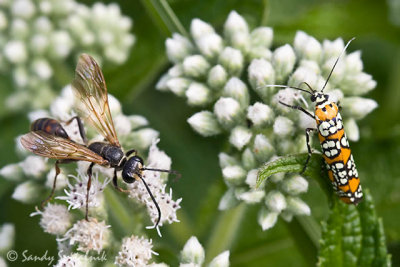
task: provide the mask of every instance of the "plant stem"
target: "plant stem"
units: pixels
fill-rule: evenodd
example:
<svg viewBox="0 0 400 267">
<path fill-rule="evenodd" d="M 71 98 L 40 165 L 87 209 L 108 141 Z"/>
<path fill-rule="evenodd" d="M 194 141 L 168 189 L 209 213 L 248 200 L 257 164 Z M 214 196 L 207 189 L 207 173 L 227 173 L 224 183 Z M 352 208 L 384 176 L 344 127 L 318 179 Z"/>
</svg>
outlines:
<svg viewBox="0 0 400 267">
<path fill-rule="evenodd" d="M 177 32 L 184 36 L 188 36 L 187 32 L 171 8 L 166 0 L 142 0 L 142 3 L 149 13 L 155 22 L 160 28 L 167 36 L 171 36 L 173 32 Z"/>
<path fill-rule="evenodd" d="M 131 218 L 132 214 L 127 211 L 119 200 L 115 193 L 111 190 L 110 190 L 105 189 L 104 192 L 105 199 L 109 207 L 109 213 L 110 211 L 112 217 L 117 218 L 117 220 L 116 220 L 120 225 L 119 230 L 120 228 L 125 235 L 129 233 L 131 228 L 132 228 Z"/>
<path fill-rule="evenodd" d="M 214 257 L 225 250 L 230 249 L 235 238 L 242 220 L 247 209 L 247 204 L 242 203 L 234 208 L 230 210 L 222 212 L 219 217 L 216 223 L 210 238 L 206 246 L 206 263 L 211 261 Z"/>
</svg>

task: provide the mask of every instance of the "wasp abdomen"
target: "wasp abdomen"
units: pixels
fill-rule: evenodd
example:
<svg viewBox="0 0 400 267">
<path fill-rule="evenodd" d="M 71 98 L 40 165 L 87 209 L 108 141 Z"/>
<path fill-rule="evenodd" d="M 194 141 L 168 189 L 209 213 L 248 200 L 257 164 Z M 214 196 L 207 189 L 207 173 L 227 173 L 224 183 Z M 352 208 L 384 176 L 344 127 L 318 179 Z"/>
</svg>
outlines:
<svg viewBox="0 0 400 267">
<path fill-rule="evenodd" d="M 62 126 L 57 120 L 49 118 L 42 118 L 34 121 L 31 125 L 31 131 L 43 131 L 49 134 L 69 139 L 69 137 L 65 130 Z"/>
</svg>

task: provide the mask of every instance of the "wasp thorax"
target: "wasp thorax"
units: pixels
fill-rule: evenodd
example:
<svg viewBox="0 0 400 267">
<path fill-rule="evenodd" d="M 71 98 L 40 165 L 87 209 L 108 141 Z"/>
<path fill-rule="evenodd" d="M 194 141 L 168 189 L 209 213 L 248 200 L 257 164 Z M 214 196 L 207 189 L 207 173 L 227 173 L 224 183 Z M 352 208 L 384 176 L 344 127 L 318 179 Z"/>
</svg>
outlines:
<svg viewBox="0 0 400 267">
<path fill-rule="evenodd" d="M 143 161 L 139 156 L 133 156 L 126 162 L 122 171 L 122 176 L 123 180 L 127 183 L 132 183 L 136 180 L 139 180 L 141 175 L 142 175 Z"/>
</svg>

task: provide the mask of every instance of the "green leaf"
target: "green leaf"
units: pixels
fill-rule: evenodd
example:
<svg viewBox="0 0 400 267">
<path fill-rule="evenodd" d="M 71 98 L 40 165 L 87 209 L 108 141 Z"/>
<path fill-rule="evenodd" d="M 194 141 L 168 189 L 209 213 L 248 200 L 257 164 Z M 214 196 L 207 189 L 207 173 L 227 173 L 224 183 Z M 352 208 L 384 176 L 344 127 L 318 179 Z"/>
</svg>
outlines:
<svg viewBox="0 0 400 267">
<path fill-rule="evenodd" d="M 289 173 L 300 173 L 303 169 L 308 156 L 307 152 L 302 154 L 297 154 L 280 157 L 273 161 L 267 163 L 261 167 L 258 174 L 257 187 L 258 187 L 266 180 L 272 175 L 278 173 L 282 172 Z M 306 169 L 303 175 L 309 178 L 315 179 L 326 192 L 329 197 L 331 197 L 333 192 L 331 184 L 324 167 L 323 158 L 321 154 L 312 154 Z"/>
<path fill-rule="evenodd" d="M 334 200 L 333 205 L 328 221 L 322 224 L 322 238 L 320 242 L 320 249 L 318 266 L 391 266 L 390 256 L 387 252 L 384 233 L 381 219 L 376 216 L 372 198 L 368 190 L 364 190 L 364 200 L 359 206 L 349 205 L 342 202 L 337 198 Z"/>
</svg>

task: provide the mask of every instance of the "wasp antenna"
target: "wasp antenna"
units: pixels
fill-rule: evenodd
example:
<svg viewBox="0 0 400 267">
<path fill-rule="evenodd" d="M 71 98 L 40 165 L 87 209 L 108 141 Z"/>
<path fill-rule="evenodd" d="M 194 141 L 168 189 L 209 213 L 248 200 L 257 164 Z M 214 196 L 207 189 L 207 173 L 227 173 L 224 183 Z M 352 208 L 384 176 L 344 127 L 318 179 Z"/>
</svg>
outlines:
<svg viewBox="0 0 400 267">
<path fill-rule="evenodd" d="M 339 60 L 342 56 L 351 42 L 356 38 L 354 37 L 348 41 L 338 58 L 336 60 L 331 70 L 323 87 L 321 91 L 322 93 L 325 88 L 333 72 L 333 71 L 335 68 Z"/>
<path fill-rule="evenodd" d="M 154 226 L 150 228 L 157 228 L 161 219 L 161 212 L 160 208 L 151 191 L 147 184 L 141 175 L 138 175 L 142 181 L 145 186 L 147 191 L 151 198 L 158 212 L 158 218 Z"/>
<path fill-rule="evenodd" d="M 141 170 L 153 171 L 162 172 L 170 173 L 175 175 L 177 180 L 181 177 L 181 175 L 178 171 L 172 170 L 163 169 L 149 168 L 141 168 Z"/>
</svg>

